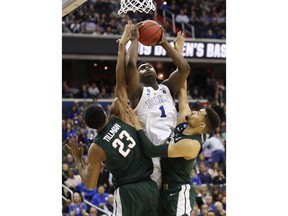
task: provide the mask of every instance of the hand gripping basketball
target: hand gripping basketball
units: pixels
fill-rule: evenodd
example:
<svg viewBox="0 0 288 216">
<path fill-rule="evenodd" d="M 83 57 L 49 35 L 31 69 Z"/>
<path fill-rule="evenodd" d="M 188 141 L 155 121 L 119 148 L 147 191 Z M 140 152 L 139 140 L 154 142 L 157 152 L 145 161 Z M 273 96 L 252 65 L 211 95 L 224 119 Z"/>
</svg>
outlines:
<svg viewBox="0 0 288 216">
<path fill-rule="evenodd" d="M 160 25 L 155 21 L 151 20 L 147 20 L 143 22 L 143 23 L 139 28 L 139 42 L 144 45 L 149 46 L 153 46 L 157 44 L 161 41 L 163 31 L 161 25 Z"/>
</svg>

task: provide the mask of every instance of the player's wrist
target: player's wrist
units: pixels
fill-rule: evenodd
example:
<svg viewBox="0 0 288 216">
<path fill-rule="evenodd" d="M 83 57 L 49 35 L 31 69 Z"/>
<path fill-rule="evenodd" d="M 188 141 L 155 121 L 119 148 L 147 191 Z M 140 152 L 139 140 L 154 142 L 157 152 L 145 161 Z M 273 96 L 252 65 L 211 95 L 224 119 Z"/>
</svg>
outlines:
<svg viewBox="0 0 288 216">
<path fill-rule="evenodd" d="M 166 39 L 165 41 L 162 41 L 158 44 L 164 47 L 163 48 L 167 47 L 168 45 L 169 47 L 169 43 Z"/>
<path fill-rule="evenodd" d="M 140 131 L 144 129 L 140 126 L 142 125 L 137 125 L 136 127 L 135 125 L 135 130 L 138 131 Z"/>
<path fill-rule="evenodd" d="M 120 40 L 119 45 L 118 44 L 119 48 L 122 48 L 126 46 L 127 42 L 125 44 L 125 42 Z"/>
<path fill-rule="evenodd" d="M 132 37 L 131 38 L 132 43 L 134 41 L 138 41 L 138 37 L 137 36 L 134 36 Z"/>
</svg>

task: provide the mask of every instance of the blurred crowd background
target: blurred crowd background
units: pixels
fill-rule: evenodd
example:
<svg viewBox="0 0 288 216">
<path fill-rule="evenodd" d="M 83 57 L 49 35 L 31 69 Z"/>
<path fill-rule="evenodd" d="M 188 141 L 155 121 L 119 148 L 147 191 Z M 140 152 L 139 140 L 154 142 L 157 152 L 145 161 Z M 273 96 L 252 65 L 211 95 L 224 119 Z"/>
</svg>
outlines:
<svg viewBox="0 0 288 216">
<path fill-rule="evenodd" d="M 100 216 L 106 215 L 97 208 L 103 209 L 107 212 L 113 212 L 113 190 L 112 175 L 103 165 L 96 190 L 90 191 L 83 185 L 73 157 L 65 147 L 65 139 L 71 135 L 77 134 L 84 145 L 84 161 L 87 161 L 87 152 L 92 140 L 96 135 L 96 131 L 88 128 L 83 121 L 83 112 L 86 106 L 92 103 L 103 108 L 109 115 L 110 105 L 114 97 L 115 75 L 101 73 L 101 79 L 89 79 L 89 82 L 79 83 L 73 76 L 63 75 L 62 84 L 62 183 L 62 215 L 68 216 L 75 206 L 79 206 L 83 214 Z M 135 22 L 148 19 L 156 19 L 165 29 L 167 35 L 174 37 L 172 26 L 168 21 L 164 22 L 162 15 L 165 10 L 174 13 L 177 31 L 181 29 L 181 23 L 185 22 L 195 27 L 195 38 L 226 39 L 226 0 L 202 0 L 156 1 L 157 10 L 148 14 L 130 13 L 123 15 L 117 15 L 120 5 L 120 1 L 106 0 L 89 0 L 67 15 L 62 20 L 62 32 L 70 34 L 117 35 L 121 35 L 127 20 L 131 19 Z M 208 107 L 213 107 L 220 116 L 221 124 L 213 133 L 206 135 L 203 149 L 198 158 L 195 167 L 191 173 L 191 183 L 195 186 L 197 194 L 194 209 L 191 215 L 196 216 L 226 215 L 226 87 L 226 73 L 219 76 L 213 66 L 205 66 L 199 69 L 192 70 L 188 80 L 188 96 L 192 110 Z M 168 65 L 169 70 L 174 71 L 173 66 Z M 90 203 L 98 208 L 91 207 Z M 186 37 L 192 36 L 186 33 Z"/>
</svg>

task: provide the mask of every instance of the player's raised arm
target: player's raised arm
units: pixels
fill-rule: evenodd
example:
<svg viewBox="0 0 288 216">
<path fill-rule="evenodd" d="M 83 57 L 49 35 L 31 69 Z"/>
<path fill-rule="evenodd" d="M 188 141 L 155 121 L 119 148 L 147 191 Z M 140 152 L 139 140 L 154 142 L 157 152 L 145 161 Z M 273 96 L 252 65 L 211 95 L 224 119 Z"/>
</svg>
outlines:
<svg viewBox="0 0 288 216">
<path fill-rule="evenodd" d="M 187 81 L 185 81 L 183 87 L 179 90 L 177 95 L 178 95 L 179 114 L 179 116 L 177 121 L 177 125 L 186 121 L 185 118 L 185 116 L 190 114 L 191 112 L 191 111 L 188 100 L 187 93 Z"/>
<path fill-rule="evenodd" d="M 168 82 L 165 82 L 169 88 L 171 92 L 171 93 L 174 97 L 176 94 L 183 85 L 187 78 L 188 78 L 190 71 L 190 67 L 188 63 L 184 58 L 182 55 L 183 50 L 184 36 L 181 32 L 178 32 L 176 40 L 180 41 L 177 43 L 182 43 L 182 51 L 173 48 L 167 40 L 165 34 L 164 29 L 163 31 L 162 38 L 158 45 L 160 45 L 165 49 L 168 54 L 172 59 L 177 68 L 169 77 L 167 81 Z"/>
<path fill-rule="evenodd" d="M 143 26 L 143 22 L 138 22 L 140 23 L 135 24 L 132 30 L 131 35 L 131 44 L 128 50 L 127 57 L 126 77 L 127 89 L 128 97 L 131 101 L 133 109 L 134 108 L 136 103 L 137 105 L 141 95 L 142 86 L 139 82 L 140 79 L 137 67 L 138 55 L 138 49 L 139 29 L 142 24 Z"/>
<path fill-rule="evenodd" d="M 191 111 L 188 100 L 187 93 L 187 81 L 186 79 L 183 85 L 179 90 L 177 94 L 178 98 L 179 110 L 179 115 L 176 126 L 177 125 L 183 122 L 185 122 L 185 116 L 191 113 Z M 180 34 L 179 31 L 177 37 L 174 41 L 174 47 L 180 55 L 183 55 L 184 39 L 183 34 Z"/>
<path fill-rule="evenodd" d="M 133 25 L 131 21 L 128 21 L 128 24 L 126 24 L 123 34 L 121 38 L 118 42 L 118 54 L 116 66 L 116 79 L 115 94 L 115 98 L 111 106 L 111 115 L 114 115 L 122 119 L 124 118 L 126 110 L 126 108 L 128 100 L 126 89 L 125 70 L 126 69 L 125 65 L 126 45 L 130 38 Z"/>
</svg>

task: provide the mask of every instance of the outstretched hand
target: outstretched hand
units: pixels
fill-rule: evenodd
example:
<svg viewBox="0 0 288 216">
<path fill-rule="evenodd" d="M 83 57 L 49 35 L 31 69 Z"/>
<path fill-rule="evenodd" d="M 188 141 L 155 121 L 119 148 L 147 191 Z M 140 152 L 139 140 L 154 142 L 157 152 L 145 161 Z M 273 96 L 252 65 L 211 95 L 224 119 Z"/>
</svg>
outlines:
<svg viewBox="0 0 288 216">
<path fill-rule="evenodd" d="M 136 130 L 140 130 L 142 129 L 142 125 L 141 127 L 138 117 L 135 113 L 130 106 L 127 106 L 127 108 L 126 113 L 130 120 L 134 126 Z"/>
<path fill-rule="evenodd" d="M 142 25 L 143 26 L 144 21 L 141 21 L 137 23 L 133 26 L 131 34 L 131 38 L 132 40 L 135 39 L 139 39 L 140 35 L 139 33 L 139 29 Z"/>
<path fill-rule="evenodd" d="M 177 34 L 177 36 L 175 40 L 173 41 L 174 45 L 174 47 L 177 51 L 179 53 L 182 55 L 183 51 L 184 41 L 184 33 L 180 33 L 182 32 L 180 30 Z"/>
<path fill-rule="evenodd" d="M 158 43 L 158 45 L 162 45 L 163 43 L 168 42 L 166 36 L 165 32 L 163 27 L 161 25 L 162 34 L 161 39 Z"/>
<path fill-rule="evenodd" d="M 125 28 L 121 38 L 118 42 L 121 44 L 121 43 L 126 45 L 129 40 L 131 36 L 131 31 L 134 25 L 133 25 L 131 20 L 129 20 L 127 24 L 126 23 Z"/>
<path fill-rule="evenodd" d="M 79 148 L 77 144 L 78 142 L 78 136 L 74 134 L 73 137 L 71 134 L 70 138 L 68 137 L 67 136 L 66 144 L 65 146 L 70 150 L 73 155 L 73 157 L 77 160 L 81 160 L 81 159 L 83 155 L 83 149 L 82 142 L 79 143 Z"/>
</svg>

